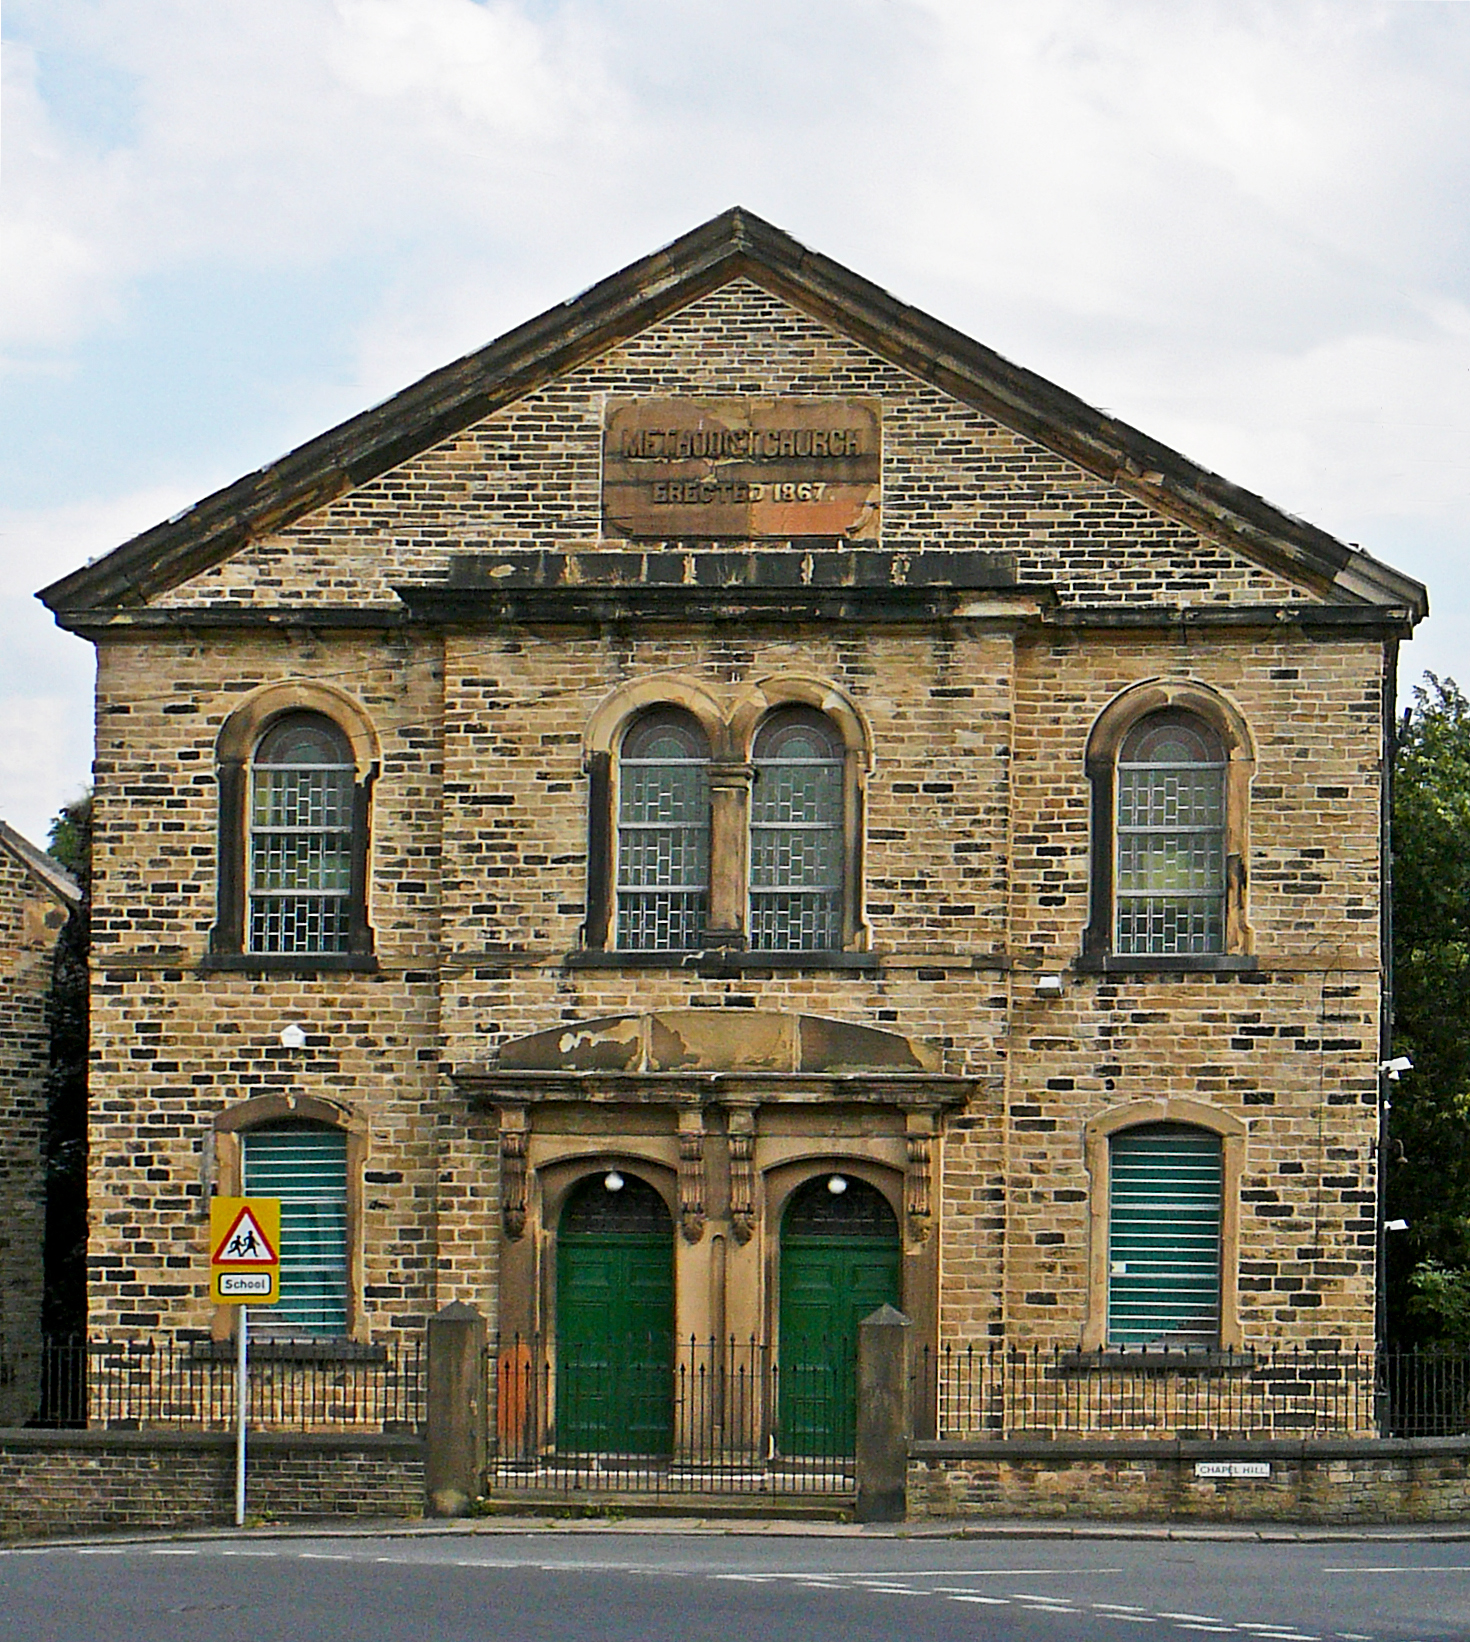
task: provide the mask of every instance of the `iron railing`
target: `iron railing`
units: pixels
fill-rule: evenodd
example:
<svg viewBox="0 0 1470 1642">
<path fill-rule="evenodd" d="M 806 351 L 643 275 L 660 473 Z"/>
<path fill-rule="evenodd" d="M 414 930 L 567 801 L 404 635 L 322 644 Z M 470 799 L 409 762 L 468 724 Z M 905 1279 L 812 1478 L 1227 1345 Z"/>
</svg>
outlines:
<svg viewBox="0 0 1470 1642">
<path fill-rule="evenodd" d="M 486 1360 L 492 1443 L 487 1488 L 496 1493 L 591 1491 L 693 1494 L 852 1494 L 855 1367 L 849 1360 L 782 1368 L 772 1347 L 758 1340 L 689 1340 L 661 1343 L 619 1360 L 591 1352 L 555 1352 L 538 1338 L 515 1337 L 492 1344 Z"/>
<path fill-rule="evenodd" d="M 917 1433 L 951 1439 L 1039 1436 L 1251 1438 L 1337 1436 L 1449 1436 L 1470 1434 L 1470 1357 L 1463 1353 L 1281 1348 L 1229 1353 L 1176 1349 L 1089 1352 L 988 1341 L 921 1350 L 914 1365 L 913 1406 Z"/>
<path fill-rule="evenodd" d="M 236 1419 L 236 1368 L 233 1344 L 158 1337 L 118 1340 L 43 1340 L 38 1349 L 8 1350 L 0 1341 L 0 1386 L 11 1386 L 9 1418 L 16 1424 L 50 1427 L 233 1429 Z M 247 1414 L 248 1424 L 261 1430 L 336 1431 L 345 1428 L 391 1432 L 418 1432 L 424 1420 L 424 1366 L 421 1340 L 394 1347 L 345 1347 L 335 1342 L 260 1342 L 252 1348 L 249 1364 Z"/>
</svg>

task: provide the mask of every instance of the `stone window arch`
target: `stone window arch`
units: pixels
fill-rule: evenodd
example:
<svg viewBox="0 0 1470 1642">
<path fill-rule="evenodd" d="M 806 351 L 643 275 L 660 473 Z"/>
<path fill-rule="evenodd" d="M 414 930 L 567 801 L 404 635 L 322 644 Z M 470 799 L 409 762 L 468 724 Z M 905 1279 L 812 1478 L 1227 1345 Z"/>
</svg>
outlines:
<svg viewBox="0 0 1470 1642">
<path fill-rule="evenodd" d="M 376 737 L 362 709 L 340 692 L 304 682 L 259 691 L 228 718 L 217 743 L 219 802 L 217 915 L 207 967 L 311 970 L 373 967 L 373 944 L 367 909 L 370 796 L 379 761 Z"/>
<path fill-rule="evenodd" d="M 1249 791 L 1255 756 L 1244 717 L 1216 691 L 1194 681 L 1157 680 L 1135 686 L 1111 702 L 1094 725 L 1087 747 L 1086 770 L 1092 790 L 1091 897 L 1081 967 L 1129 969 L 1248 966 L 1251 947 L 1246 898 L 1249 845 Z"/>
</svg>

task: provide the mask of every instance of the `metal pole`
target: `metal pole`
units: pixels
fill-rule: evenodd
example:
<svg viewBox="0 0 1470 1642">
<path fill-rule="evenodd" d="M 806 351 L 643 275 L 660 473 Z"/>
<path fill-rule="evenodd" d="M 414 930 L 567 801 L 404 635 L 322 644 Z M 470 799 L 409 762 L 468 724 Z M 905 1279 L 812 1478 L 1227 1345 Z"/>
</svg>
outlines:
<svg viewBox="0 0 1470 1642">
<path fill-rule="evenodd" d="M 246 1449 L 248 1362 L 248 1306 L 242 1304 L 239 1308 L 237 1337 L 237 1430 L 235 1476 L 235 1526 L 244 1527 L 246 1499 Z"/>
</svg>

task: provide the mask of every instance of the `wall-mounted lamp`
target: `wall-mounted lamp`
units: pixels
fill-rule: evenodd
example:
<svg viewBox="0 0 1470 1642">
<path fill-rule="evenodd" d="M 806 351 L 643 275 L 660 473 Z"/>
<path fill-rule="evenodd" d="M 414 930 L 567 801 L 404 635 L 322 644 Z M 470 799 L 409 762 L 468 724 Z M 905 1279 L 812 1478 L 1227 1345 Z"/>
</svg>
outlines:
<svg viewBox="0 0 1470 1642">
<path fill-rule="evenodd" d="M 1064 989 L 1063 977 L 1059 974 L 1045 974 L 1038 977 L 1035 990 L 1038 997 L 1047 998 L 1061 997 Z"/>
<path fill-rule="evenodd" d="M 614 1193 L 623 1190 L 625 1183 L 624 1178 L 614 1168 L 605 1174 L 603 1183 L 606 1190 Z"/>
<path fill-rule="evenodd" d="M 1398 1081 L 1403 1073 L 1413 1069 L 1413 1064 L 1409 1056 L 1400 1056 L 1380 1062 L 1378 1068 L 1379 1072 L 1386 1075 L 1390 1081 Z"/>
<path fill-rule="evenodd" d="M 282 1047 L 291 1050 L 303 1049 L 307 1042 L 307 1035 L 304 1029 L 297 1023 L 290 1023 L 280 1031 L 279 1040 Z"/>
<path fill-rule="evenodd" d="M 1409 1222 L 1404 1219 L 1393 1219 L 1385 1222 L 1384 1227 L 1385 1231 L 1399 1232 L 1406 1231 L 1409 1226 Z"/>
<path fill-rule="evenodd" d="M 826 1184 L 829 1192 L 834 1195 L 840 1195 L 848 1189 L 848 1181 L 841 1174 L 835 1174 L 829 1177 Z"/>
</svg>

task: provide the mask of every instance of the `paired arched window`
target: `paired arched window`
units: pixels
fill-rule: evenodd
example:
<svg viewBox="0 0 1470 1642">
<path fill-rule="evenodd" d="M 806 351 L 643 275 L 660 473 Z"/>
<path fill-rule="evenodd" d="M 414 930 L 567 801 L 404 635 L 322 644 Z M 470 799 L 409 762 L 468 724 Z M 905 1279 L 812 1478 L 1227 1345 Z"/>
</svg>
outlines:
<svg viewBox="0 0 1470 1642">
<path fill-rule="evenodd" d="M 366 912 L 368 800 L 373 761 L 363 755 L 372 733 L 346 703 L 315 687 L 294 684 L 266 691 L 231 716 L 220 736 L 218 775 L 220 800 L 218 910 L 209 963 L 225 967 L 362 967 L 371 965 L 371 935 Z"/>
<path fill-rule="evenodd" d="M 624 737 L 619 768 L 617 843 L 617 944 L 620 949 L 639 951 L 694 950 L 702 946 L 708 916 L 710 856 L 709 746 L 705 734 L 691 714 L 678 709 L 658 709 L 633 722 Z"/>
<path fill-rule="evenodd" d="M 744 731 L 748 760 L 719 756 L 708 727 L 686 707 L 658 703 L 629 720 L 608 755 L 594 755 L 588 945 L 630 952 L 692 952 L 714 947 L 789 954 L 841 951 L 851 932 L 855 900 L 854 829 L 851 813 L 854 758 L 840 727 L 822 711 L 799 703 L 773 706 Z M 600 857 L 611 865 L 611 893 L 601 907 L 596 868 Z M 612 820 L 603 841 L 604 813 Z"/>
<path fill-rule="evenodd" d="M 1248 962 L 1249 936 L 1245 905 L 1250 745 L 1244 721 L 1220 696 L 1200 684 L 1161 682 L 1139 685 L 1114 701 L 1099 718 L 1088 744 L 1087 770 L 1092 786 L 1093 829 L 1091 915 L 1084 942 L 1083 964 L 1121 967 L 1239 966 Z"/>
<path fill-rule="evenodd" d="M 774 712 L 760 727 L 753 750 L 754 775 L 750 801 L 749 900 L 748 938 L 751 949 L 782 951 L 834 950 L 842 946 L 844 870 L 844 747 L 831 722 L 815 710 L 797 707 Z"/>
</svg>

